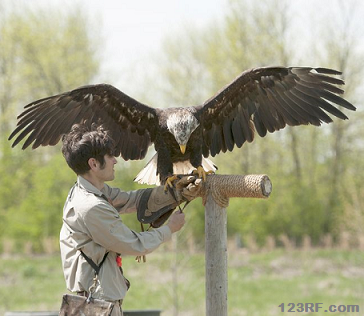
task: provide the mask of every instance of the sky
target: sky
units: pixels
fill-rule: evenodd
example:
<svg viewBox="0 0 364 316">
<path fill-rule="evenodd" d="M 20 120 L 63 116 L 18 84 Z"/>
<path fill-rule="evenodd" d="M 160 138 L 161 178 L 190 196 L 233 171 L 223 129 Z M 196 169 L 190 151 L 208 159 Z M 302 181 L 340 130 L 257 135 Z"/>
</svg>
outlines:
<svg viewBox="0 0 364 316">
<path fill-rule="evenodd" d="M 122 74 L 132 72 L 133 65 L 140 64 L 144 64 L 147 66 L 150 55 L 156 53 L 160 47 L 163 40 L 166 36 L 189 25 L 196 27 L 201 27 L 214 20 L 221 18 L 223 10 L 226 0 L 185 0 L 181 1 L 173 0 L 155 0 L 151 1 L 141 0 L 77 0 L 76 2 L 89 12 L 90 16 L 100 21 L 100 26 L 101 36 L 105 41 L 105 46 L 102 52 L 103 62 L 102 73 L 107 77 L 111 77 L 115 85 L 125 85 L 128 77 Z M 53 0 L 53 2 L 60 2 L 57 0 Z"/>
<path fill-rule="evenodd" d="M 162 41 L 169 35 L 179 32 L 188 26 L 199 28 L 223 19 L 227 9 L 228 0 L 113 0 L 78 0 L 89 12 L 91 16 L 100 14 L 102 21 L 102 35 L 105 40 L 104 60 L 102 72 L 107 78 L 111 78 L 113 84 L 127 93 L 133 93 L 137 91 L 131 86 L 139 83 L 133 76 L 135 70 L 143 72 L 153 60 L 151 56 L 161 49 Z M 301 45 L 308 45 L 309 38 L 315 37 L 315 23 L 323 23 L 320 17 L 320 12 L 326 18 L 339 19 L 343 8 L 339 0 L 295 0 L 290 2 L 292 14 L 291 18 L 295 26 L 303 36 Z M 345 0 L 354 6 L 357 0 Z M 316 19 L 311 19 L 312 13 L 317 14 Z M 251 65 L 255 67 L 259 65 Z"/>
<path fill-rule="evenodd" d="M 226 12 L 228 0 L 101 0 L 34 0 L 30 2 L 26 0 L 17 0 L 10 2 L 19 6 L 26 5 L 45 7 L 56 6 L 60 7 L 71 8 L 76 4 L 81 6 L 95 22 L 95 39 L 99 34 L 104 41 L 101 51 L 102 66 L 100 76 L 97 80 L 113 84 L 127 93 L 136 90 L 131 86 L 137 84 L 137 79 L 133 80 L 133 76 L 137 77 L 136 70 L 143 71 L 153 62 L 152 56 L 160 50 L 163 39 L 189 26 L 197 28 L 222 20 Z M 308 25 L 309 15 L 313 12 L 332 12 L 332 18 L 336 19 L 335 7 L 340 8 L 340 0 L 295 0 L 289 3 L 292 7 L 292 19 L 301 32 L 306 31 L 307 37 L 302 39 L 302 46 L 309 36 L 314 37 L 309 31 L 312 25 Z M 355 3 L 361 0 L 347 0 L 347 3 Z M 259 65 L 251 65 L 255 67 Z"/>
</svg>

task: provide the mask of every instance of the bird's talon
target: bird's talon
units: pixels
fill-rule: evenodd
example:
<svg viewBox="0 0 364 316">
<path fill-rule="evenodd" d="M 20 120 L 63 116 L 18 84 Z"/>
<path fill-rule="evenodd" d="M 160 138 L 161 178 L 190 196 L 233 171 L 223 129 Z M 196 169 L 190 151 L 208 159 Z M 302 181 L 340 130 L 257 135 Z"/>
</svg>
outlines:
<svg viewBox="0 0 364 316">
<path fill-rule="evenodd" d="M 203 179 L 204 183 L 206 180 L 207 175 L 214 174 L 213 170 L 212 172 L 211 170 L 206 172 L 202 166 L 198 166 L 197 169 L 193 170 L 192 174 L 194 175 L 198 175 L 198 177 Z"/>
<path fill-rule="evenodd" d="M 168 191 L 168 185 L 171 188 L 173 188 L 173 181 L 177 179 L 178 179 L 177 175 L 173 175 L 173 176 L 167 178 L 164 186 L 164 191 Z"/>
</svg>

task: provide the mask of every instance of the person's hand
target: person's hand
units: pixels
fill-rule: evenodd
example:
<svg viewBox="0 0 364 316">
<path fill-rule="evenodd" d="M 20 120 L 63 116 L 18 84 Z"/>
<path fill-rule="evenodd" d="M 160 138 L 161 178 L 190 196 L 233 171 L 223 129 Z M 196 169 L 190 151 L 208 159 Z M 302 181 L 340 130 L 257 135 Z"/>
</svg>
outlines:
<svg viewBox="0 0 364 316">
<path fill-rule="evenodd" d="M 179 179 L 174 181 L 173 186 L 174 184 L 175 192 L 176 196 L 179 201 L 190 201 L 197 197 L 198 197 L 202 187 L 202 179 L 195 176 L 190 175 L 188 176 L 183 176 L 183 177 Z"/>
<path fill-rule="evenodd" d="M 171 215 L 167 224 L 167 225 L 170 229 L 172 233 L 174 233 L 178 231 L 184 226 L 185 222 L 185 214 L 179 211 L 177 211 Z"/>
</svg>

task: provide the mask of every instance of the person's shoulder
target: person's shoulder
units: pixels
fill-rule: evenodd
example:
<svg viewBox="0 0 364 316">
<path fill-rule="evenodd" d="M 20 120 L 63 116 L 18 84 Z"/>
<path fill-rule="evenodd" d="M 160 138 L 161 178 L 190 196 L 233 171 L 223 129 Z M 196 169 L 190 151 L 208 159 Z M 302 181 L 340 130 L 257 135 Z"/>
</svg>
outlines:
<svg viewBox="0 0 364 316">
<path fill-rule="evenodd" d="M 104 207 L 106 202 L 104 198 L 93 193 L 85 190 L 80 190 L 75 198 L 73 202 L 74 208 L 81 214 L 83 214 L 95 209 L 102 207 Z"/>
</svg>

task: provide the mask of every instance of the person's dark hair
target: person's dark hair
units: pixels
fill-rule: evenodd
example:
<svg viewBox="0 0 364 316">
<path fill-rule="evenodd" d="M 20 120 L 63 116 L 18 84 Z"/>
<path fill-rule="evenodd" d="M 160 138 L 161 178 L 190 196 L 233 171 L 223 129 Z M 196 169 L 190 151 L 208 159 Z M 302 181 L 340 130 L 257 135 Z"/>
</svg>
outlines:
<svg viewBox="0 0 364 316">
<path fill-rule="evenodd" d="M 87 161 L 91 158 L 95 158 L 103 167 L 105 163 L 104 157 L 106 154 L 113 155 L 114 147 L 114 142 L 108 132 L 109 131 L 104 130 L 102 126 L 97 126 L 96 124 L 92 124 L 91 128 L 81 124 L 75 124 L 69 133 L 63 136 L 62 140 L 63 144 L 62 148 L 62 152 L 68 165 L 77 175 L 81 175 L 89 171 L 90 167 Z"/>
</svg>

